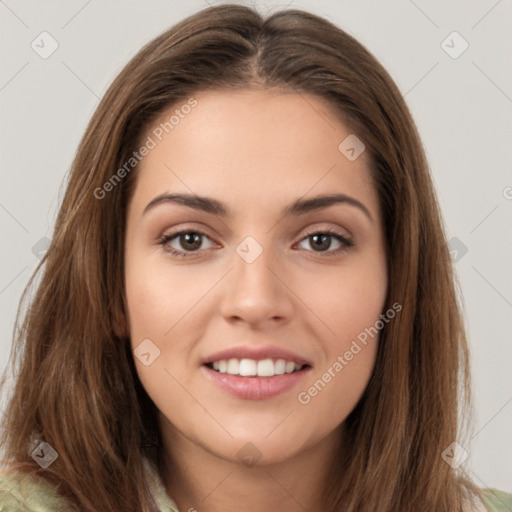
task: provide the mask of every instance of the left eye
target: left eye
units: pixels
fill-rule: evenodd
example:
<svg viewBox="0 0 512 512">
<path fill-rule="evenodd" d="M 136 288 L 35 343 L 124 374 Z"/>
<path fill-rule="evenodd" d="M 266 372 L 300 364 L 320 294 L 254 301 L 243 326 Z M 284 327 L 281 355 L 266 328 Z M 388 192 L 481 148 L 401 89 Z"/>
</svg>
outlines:
<svg viewBox="0 0 512 512">
<path fill-rule="evenodd" d="M 342 250 L 353 245 L 351 241 L 344 236 L 335 232 L 328 230 L 324 231 L 320 231 L 308 234 L 301 242 L 309 241 L 310 247 L 314 247 L 314 252 L 322 252 L 337 253 Z M 329 250 L 334 239 L 339 246 L 333 250 Z"/>
<path fill-rule="evenodd" d="M 181 231 L 176 233 L 164 236 L 159 240 L 159 244 L 163 246 L 165 250 L 174 256 L 181 257 L 187 257 L 192 255 L 192 253 L 209 248 L 202 245 L 205 239 L 210 241 L 210 247 L 214 244 L 206 234 L 196 231 Z M 311 233 L 302 238 L 299 245 L 309 241 L 310 246 L 313 250 L 313 252 L 328 253 L 329 255 L 336 254 L 354 245 L 352 241 L 340 234 L 329 230 L 324 230 Z M 333 239 L 339 246 L 333 249 L 332 248 Z"/>
</svg>

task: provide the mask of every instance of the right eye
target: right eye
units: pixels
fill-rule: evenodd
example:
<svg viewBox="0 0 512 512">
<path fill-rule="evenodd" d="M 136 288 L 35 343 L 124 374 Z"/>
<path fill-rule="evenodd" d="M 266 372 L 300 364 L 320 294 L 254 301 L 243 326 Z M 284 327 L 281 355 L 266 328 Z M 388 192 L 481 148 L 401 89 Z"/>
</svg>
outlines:
<svg viewBox="0 0 512 512">
<path fill-rule="evenodd" d="M 206 234 L 195 230 L 182 230 L 177 232 L 165 235 L 161 237 L 158 243 L 163 246 L 164 250 L 174 256 L 179 257 L 188 257 L 192 255 L 191 253 L 197 253 L 205 249 L 203 246 L 204 239 L 211 240 Z"/>
</svg>

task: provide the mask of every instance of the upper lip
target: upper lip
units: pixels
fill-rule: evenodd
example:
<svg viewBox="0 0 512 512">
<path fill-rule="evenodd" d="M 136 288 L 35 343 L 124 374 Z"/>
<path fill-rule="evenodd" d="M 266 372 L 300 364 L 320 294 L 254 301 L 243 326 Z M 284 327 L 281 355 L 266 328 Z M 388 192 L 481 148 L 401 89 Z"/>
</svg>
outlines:
<svg viewBox="0 0 512 512">
<path fill-rule="evenodd" d="M 203 359 L 202 364 L 212 363 L 216 361 L 224 360 L 228 360 L 233 358 L 238 359 L 252 359 L 257 361 L 265 359 L 282 359 L 302 365 L 312 365 L 309 361 L 302 357 L 288 350 L 275 346 L 252 347 L 248 346 L 236 346 L 212 354 Z"/>
</svg>

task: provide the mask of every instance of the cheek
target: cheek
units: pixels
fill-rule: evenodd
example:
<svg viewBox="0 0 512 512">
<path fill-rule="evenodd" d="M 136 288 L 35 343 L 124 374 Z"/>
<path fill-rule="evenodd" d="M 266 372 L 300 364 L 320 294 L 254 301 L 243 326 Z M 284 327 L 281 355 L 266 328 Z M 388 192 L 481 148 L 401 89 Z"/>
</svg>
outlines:
<svg viewBox="0 0 512 512">
<path fill-rule="evenodd" d="M 141 336 L 146 337 L 153 336 L 158 339 L 165 339 L 177 323 L 185 317 L 192 307 L 205 292 L 205 283 L 200 279 L 184 278 L 178 267 L 174 272 L 170 272 L 169 266 L 162 262 L 162 258 L 138 258 L 135 253 L 126 266 L 126 288 L 127 304 L 131 337 L 136 338 Z"/>
<path fill-rule="evenodd" d="M 322 338 L 329 345 L 325 347 L 330 354 L 333 350 L 342 350 L 350 341 L 367 328 L 373 326 L 378 319 L 383 310 L 387 289 L 387 279 L 384 258 L 377 253 L 370 258 L 364 256 L 360 259 L 356 256 L 345 265 L 341 265 L 337 268 L 327 268 L 321 272 L 304 272 L 300 279 L 297 279 L 294 288 L 299 296 L 305 298 L 305 304 L 314 316 L 318 319 L 316 323 L 319 327 L 317 334 L 323 333 Z"/>
<path fill-rule="evenodd" d="M 315 436 L 321 437 L 333 431 L 342 424 L 354 409 L 360 400 L 368 384 L 373 370 L 377 347 L 376 341 L 366 346 L 352 347 L 354 354 L 349 350 L 352 355 L 349 361 L 345 352 L 340 352 L 328 365 L 321 369 L 317 369 L 311 377 L 297 393 L 297 417 L 314 424 Z"/>
<path fill-rule="evenodd" d="M 218 279 L 218 272 L 206 269 L 202 272 L 186 270 L 185 266 L 173 266 L 160 254 L 133 250 L 127 259 L 125 276 L 127 305 L 130 337 L 137 372 L 144 387 L 153 400 L 165 409 L 170 403 L 186 404 L 190 398 L 178 383 L 188 387 L 193 376 L 197 358 L 195 349 L 198 339 L 202 338 L 212 312 L 212 301 L 208 292 Z M 148 361 L 137 357 L 148 352 L 151 354 Z"/>
<path fill-rule="evenodd" d="M 366 388 L 373 371 L 381 331 L 384 324 L 380 320 L 380 316 L 383 312 L 387 289 L 387 278 L 384 254 L 376 251 L 368 257 L 364 256 L 351 260 L 351 264 L 337 268 L 335 272 L 331 270 L 324 275 L 317 273 L 312 280 L 306 279 L 302 280 L 300 293 L 307 298 L 307 304 L 320 321 L 308 324 L 315 327 L 309 335 L 322 341 L 321 348 L 323 352 L 322 363 L 313 369 L 310 377 L 299 390 L 297 401 L 305 410 L 305 414 L 325 418 L 327 429 L 342 422 L 356 405 Z"/>
<path fill-rule="evenodd" d="M 153 257 L 149 254 L 132 251 L 127 259 L 125 276 L 127 305 L 130 337 L 137 373 L 144 388 L 159 409 L 168 412 L 167 408 L 174 406 L 182 407 L 189 398 L 177 382 L 185 383 L 188 376 L 185 363 L 187 359 L 191 333 L 189 329 L 190 319 L 194 317 L 195 310 L 191 308 L 204 293 L 201 280 L 180 278 L 180 270 L 170 271 L 169 266 L 159 258 Z"/>
</svg>

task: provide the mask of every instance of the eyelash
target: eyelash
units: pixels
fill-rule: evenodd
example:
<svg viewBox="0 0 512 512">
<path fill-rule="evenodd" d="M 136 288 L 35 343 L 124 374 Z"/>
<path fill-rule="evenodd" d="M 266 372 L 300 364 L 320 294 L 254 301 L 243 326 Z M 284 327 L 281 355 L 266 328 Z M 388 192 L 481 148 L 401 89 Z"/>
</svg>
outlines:
<svg viewBox="0 0 512 512">
<path fill-rule="evenodd" d="M 336 250 L 316 251 L 307 251 L 322 255 L 324 254 L 328 257 L 334 257 L 355 245 L 351 240 L 335 231 L 328 228 L 326 229 L 313 231 L 307 234 L 301 239 L 299 243 L 315 235 L 327 235 L 335 239 L 343 245 Z M 158 244 L 162 246 L 166 252 L 173 256 L 185 258 L 190 257 L 200 252 L 200 250 L 187 252 L 174 249 L 169 249 L 165 247 L 169 242 L 183 234 L 196 234 L 209 239 L 208 235 L 200 231 L 191 229 L 186 229 L 168 235 L 164 235 L 159 239 Z"/>
</svg>

